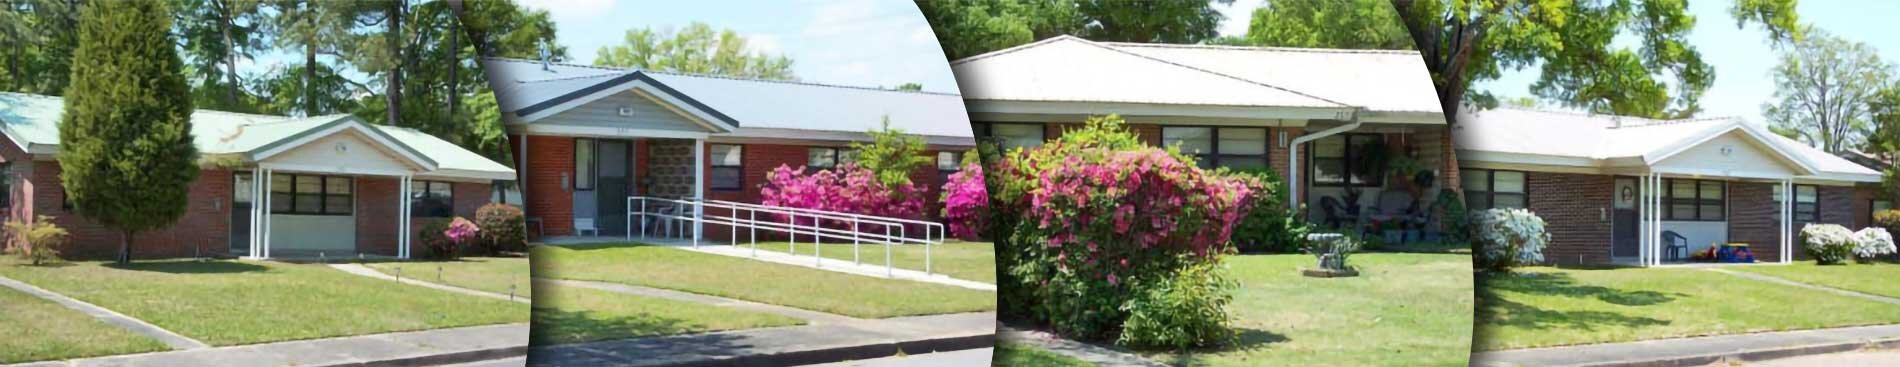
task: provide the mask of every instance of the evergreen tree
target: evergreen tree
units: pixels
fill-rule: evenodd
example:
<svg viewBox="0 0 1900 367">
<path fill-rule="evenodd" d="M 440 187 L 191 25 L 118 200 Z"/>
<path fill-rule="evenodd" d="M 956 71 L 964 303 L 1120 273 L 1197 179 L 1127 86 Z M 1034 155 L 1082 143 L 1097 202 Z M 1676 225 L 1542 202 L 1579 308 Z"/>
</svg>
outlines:
<svg viewBox="0 0 1900 367">
<path fill-rule="evenodd" d="M 137 232 L 170 226 L 185 213 L 189 184 L 198 177 L 197 152 L 190 130 L 191 99 L 170 29 L 172 18 L 165 2 L 137 1 L 108 1 L 89 4 L 81 14 L 78 47 L 73 57 L 71 80 L 60 125 L 60 178 L 66 195 L 79 215 L 123 233 L 118 263 L 130 263 L 132 238 Z"/>
</svg>

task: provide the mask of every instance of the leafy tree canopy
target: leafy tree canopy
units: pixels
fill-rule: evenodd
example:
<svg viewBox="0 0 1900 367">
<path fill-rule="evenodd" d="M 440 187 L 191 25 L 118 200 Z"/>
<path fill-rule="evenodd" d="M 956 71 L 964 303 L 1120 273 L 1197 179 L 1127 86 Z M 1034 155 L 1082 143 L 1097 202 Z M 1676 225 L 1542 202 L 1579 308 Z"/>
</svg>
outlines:
<svg viewBox="0 0 1900 367">
<path fill-rule="evenodd" d="M 1366 49 L 1414 49 L 1415 45 L 1390 4 L 1383 0 L 1278 0 L 1269 2 L 1253 11 L 1246 36 L 1222 43 L 1237 45 L 1285 47 Z"/>
<path fill-rule="evenodd" d="M 1198 1 L 1186 0 L 1127 1 L 1107 0 L 935 0 L 918 2 L 920 9 L 933 28 L 948 58 L 954 60 L 1066 34 L 1101 41 L 1193 44 L 1214 39 L 1218 34 L 1218 25 L 1225 18 L 1215 9 L 1215 4 L 1231 4 L 1233 0 Z"/>
<path fill-rule="evenodd" d="M 1861 148 L 1876 127 L 1877 104 L 1893 79 L 1894 65 L 1880 58 L 1875 49 L 1863 43 L 1851 41 L 1816 30 L 1808 30 L 1804 39 L 1794 42 L 1780 57 L 1779 63 L 1771 72 L 1777 86 L 1773 100 L 1763 104 L 1763 114 L 1777 133 L 1797 139 L 1832 153 Z"/>
<path fill-rule="evenodd" d="M 934 163 L 934 157 L 924 156 L 927 147 L 923 138 L 913 135 L 907 135 L 904 130 L 891 128 L 888 117 L 884 117 L 881 128 L 866 132 L 872 139 L 870 143 L 852 142 L 851 147 L 858 152 L 856 156 L 856 163 L 872 172 L 880 182 L 888 186 L 909 186 L 912 182 L 909 176 L 918 168 Z"/>
<path fill-rule="evenodd" d="M 715 30 L 707 23 L 695 22 L 680 30 L 673 31 L 644 28 L 628 30 L 623 45 L 601 47 L 594 62 L 597 65 L 699 74 L 719 75 L 772 80 L 795 80 L 791 58 L 781 55 L 774 56 L 749 49 L 748 40 L 731 29 Z"/>
</svg>

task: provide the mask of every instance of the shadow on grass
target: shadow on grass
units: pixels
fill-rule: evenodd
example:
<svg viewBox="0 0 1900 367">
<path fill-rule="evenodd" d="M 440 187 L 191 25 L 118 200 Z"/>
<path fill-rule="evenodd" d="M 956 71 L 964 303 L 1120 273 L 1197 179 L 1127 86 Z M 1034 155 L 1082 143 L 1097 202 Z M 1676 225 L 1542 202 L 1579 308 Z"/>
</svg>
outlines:
<svg viewBox="0 0 1900 367">
<path fill-rule="evenodd" d="M 142 271 L 175 274 L 223 274 L 265 272 L 270 268 L 260 265 L 230 261 L 206 261 L 202 262 L 192 261 L 142 262 L 134 262 L 127 264 L 107 263 L 102 266 L 115 269 L 134 271 Z"/>
<path fill-rule="evenodd" d="M 530 345 L 537 346 L 568 344 L 604 340 L 680 334 L 696 331 L 699 326 L 682 320 L 646 314 L 627 316 L 604 316 L 592 311 L 570 311 L 547 308 L 533 308 Z"/>
<path fill-rule="evenodd" d="M 1642 307 L 1664 304 L 1686 295 L 1678 293 L 1668 293 L 1649 291 L 1630 291 L 1598 286 L 1578 284 L 1569 274 L 1555 273 L 1530 273 L 1526 274 L 1479 274 L 1475 315 L 1479 327 L 1475 328 L 1473 337 L 1477 340 L 1489 340 L 1488 330 L 1494 330 L 1498 327 L 1512 327 L 1528 329 L 1544 329 L 1557 328 L 1592 331 L 1602 328 L 1628 328 L 1669 325 L 1672 321 L 1605 311 L 1572 311 L 1552 310 L 1505 299 L 1501 293 L 1505 292 L 1590 299 L 1623 306 Z"/>
<path fill-rule="evenodd" d="M 1246 328 L 1238 328 L 1236 337 L 1232 343 L 1217 347 L 1192 349 L 1181 351 L 1172 351 L 1167 354 L 1165 359 L 1156 361 L 1175 366 L 1184 366 L 1202 364 L 1197 362 L 1200 356 L 1233 352 L 1245 352 L 1271 348 L 1272 345 L 1291 341 L 1284 335 L 1262 330 Z"/>
</svg>

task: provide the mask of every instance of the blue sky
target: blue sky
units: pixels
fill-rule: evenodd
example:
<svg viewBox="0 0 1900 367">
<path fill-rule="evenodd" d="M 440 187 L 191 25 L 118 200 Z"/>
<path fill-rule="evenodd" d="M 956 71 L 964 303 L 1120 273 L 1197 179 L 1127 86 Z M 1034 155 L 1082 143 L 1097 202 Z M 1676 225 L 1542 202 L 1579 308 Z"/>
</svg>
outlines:
<svg viewBox="0 0 1900 367">
<path fill-rule="evenodd" d="M 1699 116 L 1738 116 L 1755 123 L 1765 123 L 1761 116 L 1761 105 L 1774 100 L 1775 85 L 1770 71 L 1778 62 L 1778 54 L 1768 46 L 1766 33 L 1754 25 L 1739 29 L 1726 11 L 1732 0 L 1696 0 L 1690 2 L 1690 12 L 1698 18 L 1689 40 L 1702 54 L 1704 60 L 1716 69 L 1716 81 L 1700 100 L 1704 110 Z M 1876 0 L 1803 1 L 1797 9 L 1802 21 L 1852 41 L 1864 42 L 1878 51 L 1882 60 L 1891 63 L 1900 62 L 1900 17 L 1900 1 Z M 1530 96 L 1529 86 L 1536 80 L 1538 73 L 1535 66 L 1521 71 L 1507 73 L 1502 79 L 1480 84 L 1480 88 L 1491 91 L 1503 97 Z"/>
<path fill-rule="evenodd" d="M 632 2 L 605 0 L 523 0 L 524 5 L 548 10 L 557 26 L 557 40 L 568 48 L 571 63 L 591 63 L 602 46 L 623 44 L 625 31 L 638 28 L 677 29 L 696 21 L 704 22 L 716 29 L 728 28 L 748 37 L 754 50 L 786 55 L 794 60 L 794 73 L 803 81 L 860 86 L 893 86 L 909 82 L 921 83 L 926 91 L 957 92 L 955 81 L 936 39 L 913 3 L 907 0 L 785 1 L 754 0 L 707 2 L 688 1 Z"/>
</svg>

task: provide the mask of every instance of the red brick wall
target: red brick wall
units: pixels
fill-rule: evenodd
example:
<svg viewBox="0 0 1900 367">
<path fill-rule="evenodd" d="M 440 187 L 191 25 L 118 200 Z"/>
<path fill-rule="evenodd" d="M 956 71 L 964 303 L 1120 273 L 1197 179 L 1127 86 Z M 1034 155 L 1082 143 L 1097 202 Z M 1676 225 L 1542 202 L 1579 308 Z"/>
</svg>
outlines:
<svg viewBox="0 0 1900 367">
<path fill-rule="evenodd" d="M 1872 226 L 1871 220 L 1872 212 L 1871 202 L 1876 199 L 1879 188 L 1874 184 L 1861 184 L 1853 188 L 1852 206 L 1852 210 L 1851 214 L 1854 219 L 1852 229 L 1858 229 Z"/>
<path fill-rule="evenodd" d="M 1769 262 L 1781 260 L 1779 252 L 1781 223 L 1779 217 L 1781 210 L 1773 195 L 1775 188 L 1780 183 L 1730 182 L 1728 186 L 1729 223 L 1728 238 L 1730 242 L 1749 243 L 1758 261 Z"/>
<path fill-rule="evenodd" d="M 709 199 L 752 203 L 761 202 L 761 190 L 771 172 L 782 165 L 796 169 L 805 166 L 809 161 L 808 149 L 815 146 L 804 145 L 755 144 L 742 144 L 742 190 L 731 191 L 711 190 L 709 180 L 704 189 Z M 936 166 L 935 159 L 938 151 L 931 150 L 924 153 L 931 161 L 911 174 L 912 182 L 925 189 L 926 216 L 935 216 L 940 205 L 938 201 L 943 183 Z M 706 230 L 707 238 L 718 241 L 726 241 L 731 232 L 727 226 L 707 225 Z M 728 213 L 709 210 L 707 216 L 722 216 Z M 768 237 L 764 234 L 760 234 L 761 240 Z M 707 171 L 712 170 L 708 162 Z"/>
<path fill-rule="evenodd" d="M 570 183 L 573 179 L 574 149 L 574 139 L 570 137 L 548 136 L 530 136 L 528 140 L 527 157 L 527 176 L 523 191 L 526 196 L 525 216 L 529 218 L 541 218 L 541 234 L 553 236 L 573 234 L 572 192 L 562 183 L 564 175 Z M 536 229 L 530 224 L 530 234 Z M 646 149 L 639 149 L 642 155 Z"/>
<path fill-rule="evenodd" d="M 1612 223 L 1605 218 L 1604 212 L 1612 203 L 1614 187 L 1613 176 L 1579 174 L 1531 172 L 1527 174 L 1529 209 L 1544 219 L 1551 241 L 1544 254 L 1547 262 L 1558 264 L 1598 264 L 1611 262 Z"/>
<path fill-rule="evenodd" d="M 172 227 L 162 230 L 139 232 L 132 241 L 134 258 L 159 258 L 224 255 L 229 253 L 230 242 L 229 231 L 230 209 L 233 179 L 230 171 L 221 169 L 201 169 L 199 178 L 191 184 L 186 212 Z M 37 214 L 54 216 L 54 223 L 68 230 L 71 235 L 69 247 L 62 255 L 68 259 L 110 259 L 116 257 L 122 236 L 120 232 L 95 223 L 61 207 L 64 193 L 59 180 L 60 168 L 57 162 L 45 161 L 34 165 L 30 176 L 33 211 Z"/>
<path fill-rule="evenodd" d="M 389 177 L 360 177 L 355 180 L 357 185 L 355 193 L 356 207 L 355 215 L 356 225 L 356 247 L 359 252 L 375 255 L 394 256 L 398 255 L 397 246 L 398 221 L 390 219 L 398 217 L 402 200 L 407 200 L 407 196 L 401 192 L 399 178 Z"/>
</svg>

